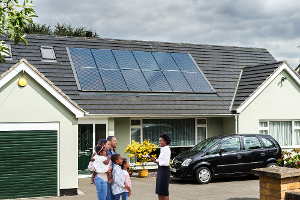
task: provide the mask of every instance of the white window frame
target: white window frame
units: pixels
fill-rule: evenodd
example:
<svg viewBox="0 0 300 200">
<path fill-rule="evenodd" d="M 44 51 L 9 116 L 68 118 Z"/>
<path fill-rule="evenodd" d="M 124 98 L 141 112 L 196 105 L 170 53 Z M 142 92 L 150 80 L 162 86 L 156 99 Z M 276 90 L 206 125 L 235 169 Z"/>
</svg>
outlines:
<svg viewBox="0 0 300 200">
<path fill-rule="evenodd" d="M 51 62 L 57 62 L 56 59 L 54 48 L 51 46 L 41 46 L 40 48 L 42 56 L 42 61 Z M 51 59 L 50 57 L 45 57 L 44 54 L 44 50 L 50 50 L 52 51 L 52 55 Z"/>
<path fill-rule="evenodd" d="M 130 137 L 130 145 L 132 140 L 131 135 L 131 131 L 132 129 L 136 129 L 139 128 L 140 130 L 140 141 L 137 141 L 141 143 L 143 142 L 143 128 L 142 124 L 143 126 L 142 121 L 143 123 L 142 118 L 130 118 L 130 135 L 129 133 Z M 134 120 L 140 120 L 140 125 L 131 125 L 131 121 Z"/>
<path fill-rule="evenodd" d="M 208 119 L 206 118 L 195 118 L 195 146 L 197 144 L 198 138 L 197 139 L 198 133 L 198 129 L 196 128 L 201 127 L 205 127 L 205 131 L 206 131 L 205 135 L 205 139 L 207 139 L 207 129 Z M 197 124 L 197 120 L 199 119 L 205 119 L 206 120 L 206 124 Z"/>
<path fill-rule="evenodd" d="M 268 124 L 268 126 L 266 127 L 259 127 L 259 131 L 263 130 L 267 130 L 267 134 L 270 135 L 269 132 L 269 122 L 272 121 L 291 121 L 292 123 L 292 146 L 280 146 L 283 148 L 300 148 L 300 145 L 296 145 L 294 139 L 294 131 L 296 130 L 300 130 L 300 127 L 295 127 L 294 125 L 295 123 L 293 122 L 298 121 L 300 121 L 299 119 L 297 120 L 259 120 L 259 124 L 261 122 L 267 122 Z"/>
</svg>

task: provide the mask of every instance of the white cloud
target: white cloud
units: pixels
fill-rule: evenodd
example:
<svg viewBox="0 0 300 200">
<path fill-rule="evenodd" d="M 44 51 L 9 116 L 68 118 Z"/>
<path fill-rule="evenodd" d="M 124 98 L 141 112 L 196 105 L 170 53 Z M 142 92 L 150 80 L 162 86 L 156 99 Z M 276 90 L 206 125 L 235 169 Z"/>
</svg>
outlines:
<svg viewBox="0 0 300 200">
<path fill-rule="evenodd" d="M 76 27 L 82 26 L 96 30 L 98 34 L 105 38 L 110 38 L 175 42 L 184 42 L 188 43 L 254 47 L 265 48 L 278 60 L 286 59 L 293 67 L 297 67 L 300 56 L 300 49 L 295 48 L 300 44 L 300 13 L 297 11 L 300 6 L 300 1 L 292 0 L 287 1 L 271 0 L 266 0 L 262 1 L 256 0 L 249 1 L 243 0 L 163 0 L 165 1 L 157 0 L 146 1 L 136 0 L 96 0 L 84 1 L 74 0 L 70 1 L 52 0 L 37 0 L 33 2 L 36 6 L 36 10 L 39 17 L 35 22 L 56 24 L 56 22 L 71 24 Z"/>
</svg>

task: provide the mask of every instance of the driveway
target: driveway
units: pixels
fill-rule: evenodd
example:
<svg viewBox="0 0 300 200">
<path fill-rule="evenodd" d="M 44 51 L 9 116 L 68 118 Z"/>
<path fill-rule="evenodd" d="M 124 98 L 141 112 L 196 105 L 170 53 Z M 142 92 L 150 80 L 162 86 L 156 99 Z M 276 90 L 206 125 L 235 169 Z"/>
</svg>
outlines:
<svg viewBox="0 0 300 200">
<path fill-rule="evenodd" d="M 203 185 L 199 185 L 192 180 L 186 180 L 176 179 L 172 177 L 170 179 L 170 188 L 169 188 L 171 200 L 183 200 L 181 199 L 190 200 L 200 199 L 211 200 L 259 200 L 259 182 L 258 177 L 252 176 L 250 177 L 243 177 L 223 178 L 213 179 L 211 183 Z M 158 200 L 157 196 L 155 193 L 155 178 L 143 178 L 131 177 L 132 185 L 132 194 L 128 200 Z M 61 197 L 45 198 L 48 200 L 97 200 L 96 190 L 94 185 L 90 184 L 90 178 L 80 178 L 79 183 L 80 195 L 76 196 L 67 196 Z"/>
</svg>

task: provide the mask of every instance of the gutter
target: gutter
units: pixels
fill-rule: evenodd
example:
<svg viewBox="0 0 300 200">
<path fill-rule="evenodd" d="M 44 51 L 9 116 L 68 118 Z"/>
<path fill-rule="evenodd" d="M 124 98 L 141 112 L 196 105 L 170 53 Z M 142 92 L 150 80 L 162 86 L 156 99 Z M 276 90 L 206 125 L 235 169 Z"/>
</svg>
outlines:
<svg viewBox="0 0 300 200">
<path fill-rule="evenodd" d="M 229 110 L 232 111 L 233 104 L 236 96 L 239 85 L 242 75 L 244 68 L 245 67 L 243 67 L 240 73 L 239 77 L 235 91 L 231 104 Z"/>
<path fill-rule="evenodd" d="M 235 116 L 235 114 L 185 114 L 167 115 L 158 115 L 148 114 L 144 115 L 124 114 L 89 114 L 88 112 L 84 114 L 86 115 L 84 116 L 97 117 L 175 117 L 192 116 L 204 116 L 209 117 L 226 116 L 230 117 L 231 116 Z"/>
</svg>

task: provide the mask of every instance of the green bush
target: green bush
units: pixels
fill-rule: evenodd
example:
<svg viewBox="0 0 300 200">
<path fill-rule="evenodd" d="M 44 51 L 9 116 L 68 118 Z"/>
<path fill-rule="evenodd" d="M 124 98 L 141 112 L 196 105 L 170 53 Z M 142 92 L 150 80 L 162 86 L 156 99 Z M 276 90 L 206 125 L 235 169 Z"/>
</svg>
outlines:
<svg viewBox="0 0 300 200">
<path fill-rule="evenodd" d="M 299 169 L 300 167 L 300 148 L 296 149 L 295 147 L 291 152 L 283 151 L 282 150 L 282 154 L 281 158 L 277 160 L 277 163 L 281 166 L 286 167 L 295 168 Z"/>
</svg>

